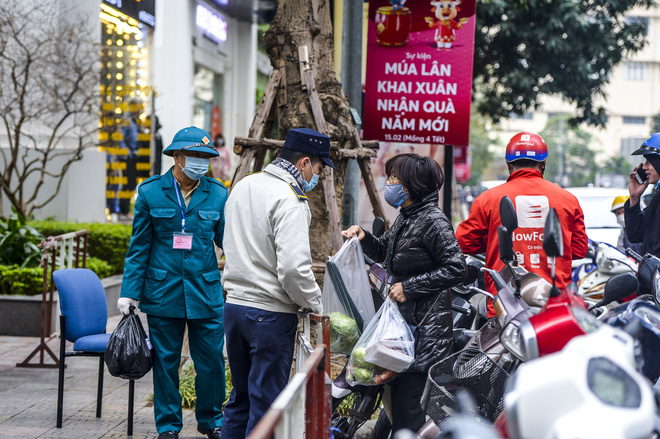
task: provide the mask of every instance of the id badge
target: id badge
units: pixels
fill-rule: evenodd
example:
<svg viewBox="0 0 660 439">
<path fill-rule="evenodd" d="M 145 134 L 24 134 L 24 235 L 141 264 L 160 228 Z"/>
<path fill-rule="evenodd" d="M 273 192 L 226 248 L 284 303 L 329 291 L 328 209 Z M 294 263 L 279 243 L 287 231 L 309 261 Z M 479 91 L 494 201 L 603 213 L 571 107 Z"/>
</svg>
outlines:
<svg viewBox="0 0 660 439">
<path fill-rule="evenodd" d="M 191 250 L 192 246 L 193 234 L 183 233 L 175 233 L 173 236 L 173 249 Z"/>
</svg>

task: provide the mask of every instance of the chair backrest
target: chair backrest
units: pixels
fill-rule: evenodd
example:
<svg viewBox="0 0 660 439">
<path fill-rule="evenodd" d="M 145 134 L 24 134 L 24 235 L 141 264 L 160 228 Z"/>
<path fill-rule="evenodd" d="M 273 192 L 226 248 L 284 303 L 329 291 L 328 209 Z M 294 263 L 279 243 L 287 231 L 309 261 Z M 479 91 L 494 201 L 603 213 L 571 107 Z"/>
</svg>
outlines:
<svg viewBox="0 0 660 439">
<path fill-rule="evenodd" d="M 107 305 L 105 291 L 99 278 L 94 272 L 88 269 L 64 269 L 53 271 L 53 278 L 58 291 L 61 313 L 66 319 L 66 340 L 73 342 L 83 336 L 105 333 L 107 322 Z"/>
</svg>

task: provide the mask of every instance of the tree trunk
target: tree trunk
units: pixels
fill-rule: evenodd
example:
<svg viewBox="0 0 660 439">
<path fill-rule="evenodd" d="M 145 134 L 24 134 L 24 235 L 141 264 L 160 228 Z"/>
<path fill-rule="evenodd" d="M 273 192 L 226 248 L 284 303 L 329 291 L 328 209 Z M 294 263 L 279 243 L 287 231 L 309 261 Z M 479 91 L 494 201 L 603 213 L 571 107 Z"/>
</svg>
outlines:
<svg viewBox="0 0 660 439">
<path fill-rule="evenodd" d="M 339 148 L 353 148 L 351 141 L 355 128 L 348 101 L 343 95 L 342 88 L 335 75 L 333 63 L 333 32 L 330 17 L 330 2 L 326 0 L 279 0 L 277 13 L 264 37 L 264 44 L 269 54 L 273 67 L 282 69 L 285 91 L 278 94 L 278 122 L 280 139 L 284 139 L 290 129 L 303 127 L 317 129 L 307 91 L 303 87 L 304 80 L 301 76 L 298 47 L 307 46 L 310 64 L 326 121 L 327 135 L 339 144 Z M 312 219 L 310 231 L 310 243 L 314 262 L 324 263 L 329 255 L 334 253 L 329 228 L 328 210 L 326 205 L 323 187 L 319 184 L 315 189 L 308 194 L 312 213 Z M 334 173 L 334 182 L 340 218 L 346 160 L 333 159 L 336 169 Z"/>
</svg>

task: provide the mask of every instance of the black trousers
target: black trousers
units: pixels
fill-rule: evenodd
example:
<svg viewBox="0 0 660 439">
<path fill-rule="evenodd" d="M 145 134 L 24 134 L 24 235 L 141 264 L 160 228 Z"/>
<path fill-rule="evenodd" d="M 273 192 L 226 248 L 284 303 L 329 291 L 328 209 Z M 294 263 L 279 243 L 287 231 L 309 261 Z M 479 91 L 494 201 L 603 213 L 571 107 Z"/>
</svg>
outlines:
<svg viewBox="0 0 660 439">
<path fill-rule="evenodd" d="M 422 427 L 426 420 L 426 416 L 421 406 L 421 400 L 427 376 L 427 372 L 414 372 L 412 373 L 404 373 L 389 383 L 391 388 L 392 416 L 392 433 L 404 428 L 408 428 L 414 432 L 416 432 Z"/>
</svg>

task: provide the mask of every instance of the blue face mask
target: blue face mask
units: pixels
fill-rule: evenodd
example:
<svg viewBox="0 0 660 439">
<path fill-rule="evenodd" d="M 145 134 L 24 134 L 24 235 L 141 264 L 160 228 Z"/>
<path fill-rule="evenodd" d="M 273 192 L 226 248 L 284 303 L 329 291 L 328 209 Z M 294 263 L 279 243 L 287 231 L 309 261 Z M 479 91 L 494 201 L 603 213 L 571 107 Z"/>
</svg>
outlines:
<svg viewBox="0 0 660 439">
<path fill-rule="evenodd" d="M 393 207 L 398 208 L 404 202 L 408 199 L 410 194 L 404 191 L 403 186 L 403 182 L 398 184 L 386 184 L 385 187 L 384 196 L 387 203 Z"/>
<path fill-rule="evenodd" d="M 207 173 L 209 166 L 210 159 L 206 158 L 190 157 L 186 157 L 186 161 L 185 168 L 179 164 L 179 166 L 186 175 L 193 180 L 198 180 Z"/>
<path fill-rule="evenodd" d="M 306 192 L 311 191 L 317 184 L 319 180 L 320 176 L 319 174 L 313 174 L 313 176 L 310 181 L 309 183 L 305 179 L 305 184 L 304 191 Z M 304 181 L 304 176 L 303 179 Z"/>
<path fill-rule="evenodd" d="M 312 190 L 318 183 L 320 176 L 320 174 L 316 174 L 314 173 L 310 181 L 308 183 L 306 180 L 303 172 L 300 172 L 300 173 L 305 184 L 304 189 L 303 187 L 304 192 L 308 192 Z M 312 166 L 312 170 L 313 172 L 313 168 Z M 311 167 L 311 162 L 310 165 Z"/>
</svg>

